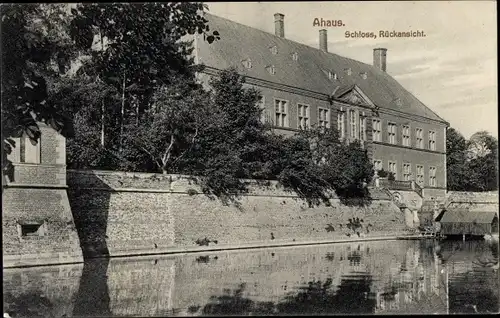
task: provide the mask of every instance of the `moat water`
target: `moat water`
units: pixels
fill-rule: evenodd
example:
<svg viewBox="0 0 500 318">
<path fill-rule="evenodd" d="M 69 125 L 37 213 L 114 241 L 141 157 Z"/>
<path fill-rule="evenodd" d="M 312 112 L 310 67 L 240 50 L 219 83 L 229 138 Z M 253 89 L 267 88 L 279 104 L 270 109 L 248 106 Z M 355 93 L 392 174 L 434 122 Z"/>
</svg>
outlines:
<svg viewBox="0 0 500 318">
<path fill-rule="evenodd" d="M 11 317 L 152 316 L 248 315 L 386 314 L 447 313 L 498 313 L 499 307 L 498 244 L 485 241 L 426 241 L 385 241 L 267 249 L 135 258 L 121 258 L 88 260 L 85 264 L 4 270 L 4 309 Z"/>
</svg>

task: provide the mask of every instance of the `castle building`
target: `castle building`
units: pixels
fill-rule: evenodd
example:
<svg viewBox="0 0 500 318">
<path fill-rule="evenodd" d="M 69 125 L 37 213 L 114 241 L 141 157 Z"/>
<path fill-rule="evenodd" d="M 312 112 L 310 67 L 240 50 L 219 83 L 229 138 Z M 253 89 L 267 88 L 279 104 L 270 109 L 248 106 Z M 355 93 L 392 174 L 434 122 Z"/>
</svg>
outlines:
<svg viewBox="0 0 500 318">
<path fill-rule="evenodd" d="M 387 48 L 373 48 L 373 66 L 329 52 L 326 30 L 319 30 L 319 48 L 314 48 L 285 38 L 284 14 L 274 14 L 275 35 L 210 14 L 204 13 L 210 28 L 219 32 L 220 39 L 210 44 L 203 39 L 203 35 L 194 35 L 194 57 L 196 63 L 206 65 L 199 78 L 203 81 L 227 68 L 233 67 L 246 78 L 246 85 L 260 90 L 262 95 L 261 104 L 264 120 L 269 121 L 277 132 L 290 136 L 301 129 L 317 125 L 338 129 L 341 137 L 349 141 L 358 139 L 367 150 L 376 171 L 382 169 L 393 172 L 396 180 L 416 182 L 422 189 L 424 198 L 444 198 L 446 191 L 446 130 L 449 124 L 420 101 L 387 73 Z"/>
</svg>

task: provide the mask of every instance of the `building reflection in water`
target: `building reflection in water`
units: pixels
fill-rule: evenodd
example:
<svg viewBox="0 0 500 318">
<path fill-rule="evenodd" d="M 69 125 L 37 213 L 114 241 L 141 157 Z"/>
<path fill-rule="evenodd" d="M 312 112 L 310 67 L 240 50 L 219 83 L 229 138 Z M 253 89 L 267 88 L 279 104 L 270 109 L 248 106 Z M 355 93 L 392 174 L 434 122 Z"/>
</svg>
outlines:
<svg viewBox="0 0 500 318">
<path fill-rule="evenodd" d="M 441 242 L 426 240 L 422 241 L 393 241 L 357 243 L 295 248 L 268 249 L 240 252 L 233 251 L 163 257 L 100 259 L 87 261 L 83 267 L 50 267 L 7 271 L 4 275 L 4 306 L 17 317 L 108 316 L 157 316 L 246 314 L 364 314 L 474 312 L 498 311 L 498 272 L 474 264 L 475 259 L 498 259 L 498 252 L 485 242 Z M 31 305 L 22 309 L 29 300 Z"/>
</svg>

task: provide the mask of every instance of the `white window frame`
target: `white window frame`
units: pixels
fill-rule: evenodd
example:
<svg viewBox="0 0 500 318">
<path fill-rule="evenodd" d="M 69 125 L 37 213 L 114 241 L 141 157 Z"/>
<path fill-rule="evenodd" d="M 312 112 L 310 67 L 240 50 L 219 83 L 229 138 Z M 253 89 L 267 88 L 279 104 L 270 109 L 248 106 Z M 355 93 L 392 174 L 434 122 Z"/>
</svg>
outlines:
<svg viewBox="0 0 500 318">
<path fill-rule="evenodd" d="M 275 121 L 274 125 L 278 127 L 285 127 L 285 128 L 289 127 L 289 101 L 284 99 L 274 98 L 274 121 Z M 279 105 L 278 111 L 277 108 L 277 102 Z"/>
<path fill-rule="evenodd" d="M 349 131 L 350 131 L 349 137 L 352 139 L 357 139 L 357 120 L 356 111 L 352 109 L 350 109 L 349 112 L 349 119 L 350 127 Z"/>
<path fill-rule="evenodd" d="M 330 111 L 328 108 L 318 107 L 318 113 L 317 117 L 318 121 L 318 126 L 321 127 L 330 128 Z M 321 114 L 325 114 L 324 117 L 325 118 L 322 118 Z"/>
<path fill-rule="evenodd" d="M 397 137 L 396 139 L 397 131 L 397 124 L 393 122 L 388 122 L 387 126 L 388 130 L 388 143 L 396 145 L 397 143 Z"/>
<path fill-rule="evenodd" d="M 292 60 L 297 61 L 298 61 L 298 53 L 296 52 L 295 51 L 292 55 Z"/>
<path fill-rule="evenodd" d="M 337 128 L 339 132 L 339 138 L 345 138 L 345 112 L 342 110 L 340 110 L 337 115 Z"/>
<path fill-rule="evenodd" d="M 388 161 L 388 172 L 392 172 L 394 176 L 394 177 L 397 181 L 397 161 Z M 392 169 L 391 171 L 391 166 L 394 166 L 394 172 Z"/>
<path fill-rule="evenodd" d="M 422 165 L 416 165 L 416 180 L 415 180 L 420 186 L 424 186 L 425 179 L 425 175 L 424 166 Z"/>
<path fill-rule="evenodd" d="M 366 117 L 363 112 L 363 114 L 359 115 L 359 136 L 360 140 L 365 141 L 367 140 L 366 129 Z"/>
<path fill-rule="evenodd" d="M 309 104 L 299 103 L 297 103 L 297 125 L 299 129 L 309 129 L 310 127 L 310 108 L 311 108 Z"/>
<path fill-rule="evenodd" d="M 403 164 L 403 181 L 411 181 L 411 173 L 412 175 L 411 163 L 406 162 L 404 163 Z"/>
<path fill-rule="evenodd" d="M 429 150 L 436 150 L 436 132 L 432 130 L 431 129 L 428 133 L 428 144 Z"/>
<path fill-rule="evenodd" d="M 407 147 L 411 147 L 411 129 L 409 125 L 403 125 L 402 128 L 402 145 Z"/>
<path fill-rule="evenodd" d="M 430 166 L 429 169 L 429 186 L 432 187 L 436 187 L 436 174 L 437 170 L 436 167 L 432 166 Z"/>
<path fill-rule="evenodd" d="M 424 141 L 423 134 L 423 129 L 419 127 L 418 127 L 414 130 L 416 130 L 416 148 L 423 149 L 424 147 L 424 146 L 423 139 Z"/>
<path fill-rule="evenodd" d="M 373 141 L 376 141 L 381 142 L 382 140 L 381 135 L 382 137 L 381 124 L 381 120 L 379 119 L 373 119 L 372 122 L 372 137 Z"/>
<path fill-rule="evenodd" d="M 373 167 L 374 171 L 378 171 L 383 169 L 383 161 L 380 159 L 373 159 Z"/>
</svg>

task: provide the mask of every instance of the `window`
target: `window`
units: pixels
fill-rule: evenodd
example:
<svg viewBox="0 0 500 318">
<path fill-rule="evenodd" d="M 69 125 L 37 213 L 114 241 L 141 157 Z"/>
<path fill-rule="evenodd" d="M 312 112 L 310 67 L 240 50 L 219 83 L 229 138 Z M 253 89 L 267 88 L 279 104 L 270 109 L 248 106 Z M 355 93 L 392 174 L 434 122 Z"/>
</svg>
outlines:
<svg viewBox="0 0 500 318">
<path fill-rule="evenodd" d="M 335 72 L 329 71 L 328 74 L 328 78 L 331 80 L 336 80 L 337 78 L 337 74 L 333 73 Z"/>
<path fill-rule="evenodd" d="M 392 172 L 394 176 L 395 180 L 396 179 L 397 173 L 397 163 L 395 162 L 389 161 L 388 168 L 389 172 Z"/>
<path fill-rule="evenodd" d="M 429 150 L 436 150 L 436 133 L 433 131 L 429 131 L 429 137 L 428 142 Z"/>
<path fill-rule="evenodd" d="M 274 65 L 269 65 L 271 66 L 267 66 L 267 68 L 268 72 L 272 75 L 275 75 L 276 72 L 275 67 Z"/>
<path fill-rule="evenodd" d="M 295 61 L 299 60 L 298 59 L 298 53 L 296 52 L 295 51 L 292 55 L 292 59 Z"/>
<path fill-rule="evenodd" d="M 373 133 L 373 141 L 382 141 L 381 138 L 381 121 L 378 119 L 373 119 L 372 125 Z"/>
<path fill-rule="evenodd" d="M 388 142 L 391 144 L 396 144 L 396 124 L 394 123 L 388 123 Z"/>
<path fill-rule="evenodd" d="M 367 140 L 366 133 L 366 117 L 363 116 L 359 116 L 359 135 L 359 139 L 363 141 L 365 141 Z"/>
<path fill-rule="evenodd" d="M 416 128 L 416 147 L 422 149 L 423 147 L 423 130 L 420 128 Z"/>
<path fill-rule="evenodd" d="M 366 79 L 367 79 L 367 73 L 365 72 L 361 72 L 363 73 L 360 73 L 361 78 Z"/>
<path fill-rule="evenodd" d="M 380 160 L 374 159 L 373 162 L 374 170 L 378 172 L 378 171 L 383 169 L 382 161 Z"/>
<path fill-rule="evenodd" d="M 278 50 L 276 46 L 274 46 L 270 47 L 270 49 L 271 53 L 275 55 L 278 54 Z"/>
<path fill-rule="evenodd" d="M 18 234 L 21 239 L 25 239 L 31 237 L 36 237 L 43 236 L 45 235 L 47 230 L 45 222 L 31 221 L 27 221 L 29 222 L 25 222 L 19 223 L 17 224 L 17 228 Z"/>
<path fill-rule="evenodd" d="M 19 149 L 20 153 L 19 162 L 24 163 L 32 163 L 37 164 L 41 163 L 40 158 L 40 154 L 41 138 L 39 138 L 37 143 L 34 146 L 26 134 L 22 135 L 19 140 Z"/>
<path fill-rule="evenodd" d="M 416 168 L 416 182 L 421 186 L 425 185 L 424 184 L 424 167 L 421 165 L 417 165 Z"/>
<path fill-rule="evenodd" d="M 298 104 L 298 128 L 301 129 L 308 129 L 310 124 L 309 119 L 310 118 L 309 107 L 308 105 Z"/>
<path fill-rule="evenodd" d="M 407 125 L 403 125 L 402 130 L 402 142 L 403 146 L 411 147 L 411 142 L 410 127 Z"/>
<path fill-rule="evenodd" d="M 351 75 L 352 73 L 352 72 L 351 68 L 348 68 L 344 69 L 344 70 L 347 75 Z"/>
<path fill-rule="evenodd" d="M 341 138 L 345 138 L 345 128 L 344 124 L 345 120 L 345 114 L 343 111 L 339 111 L 338 114 L 337 122 L 337 126 L 339 133 L 339 137 Z"/>
<path fill-rule="evenodd" d="M 436 185 L 436 167 L 429 167 L 429 186 L 431 187 L 435 187 Z"/>
<path fill-rule="evenodd" d="M 406 181 L 411 181 L 411 164 L 409 163 L 404 163 L 403 166 L 403 180 Z"/>
<path fill-rule="evenodd" d="M 243 60 L 242 63 L 245 68 L 249 68 L 248 69 L 252 67 L 252 63 L 250 59 L 245 59 L 247 60 Z"/>
<path fill-rule="evenodd" d="M 322 127 L 328 128 L 330 127 L 329 110 L 327 109 L 322 108 L 318 108 L 318 125 Z"/>
<path fill-rule="evenodd" d="M 288 115 L 287 117 L 288 111 L 288 105 L 287 101 L 283 100 L 275 99 L 275 125 L 279 127 L 288 127 Z"/>
<path fill-rule="evenodd" d="M 354 110 L 350 110 L 349 112 L 350 124 L 350 137 L 354 140 L 357 136 L 356 116 L 356 114 Z"/>
<path fill-rule="evenodd" d="M 265 104 L 265 98 L 263 95 L 260 100 L 257 103 L 258 106 L 261 111 L 261 120 L 263 123 L 267 122 L 268 117 L 267 114 Z"/>
</svg>

